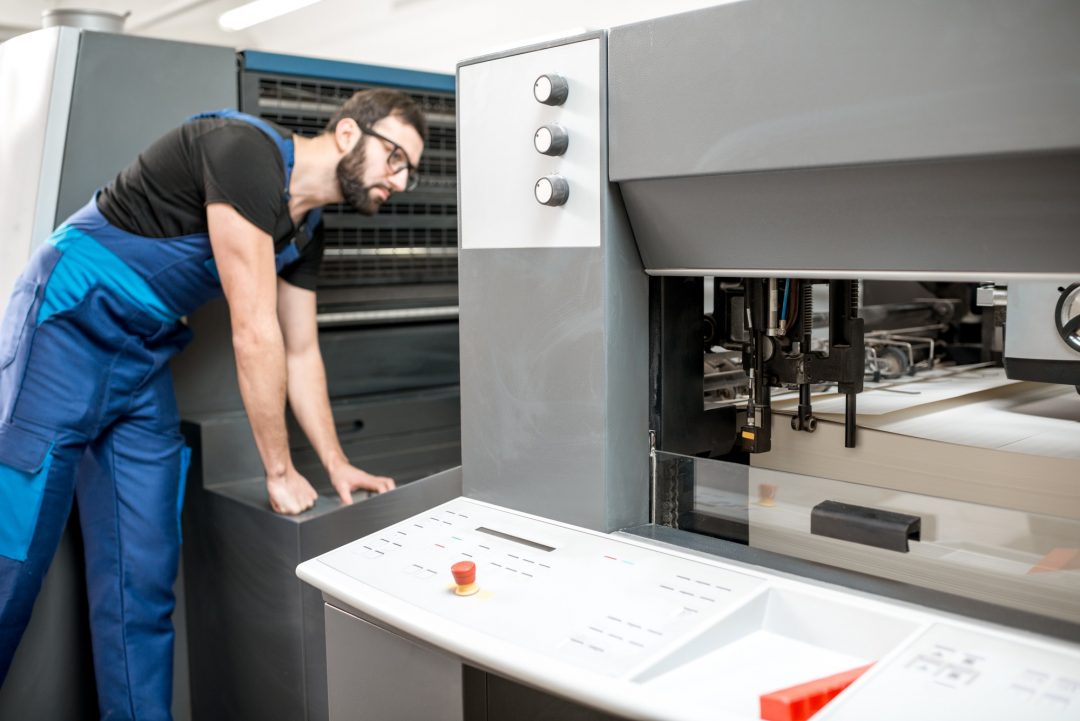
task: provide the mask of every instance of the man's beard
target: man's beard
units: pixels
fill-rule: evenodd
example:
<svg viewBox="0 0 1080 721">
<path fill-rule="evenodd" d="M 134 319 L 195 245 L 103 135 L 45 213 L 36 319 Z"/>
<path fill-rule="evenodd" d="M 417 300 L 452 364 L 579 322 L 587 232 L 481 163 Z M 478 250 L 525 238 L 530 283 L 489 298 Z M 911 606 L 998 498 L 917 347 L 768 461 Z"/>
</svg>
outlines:
<svg viewBox="0 0 1080 721">
<path fill-rule="evenodd" d="M 352 151 L 340 160 L 336 167 L 336 174 L 343 200 L 361 213 L 368 216 L 376 214 L 382 202 L 381 198 L 372 195 L 370 191 L 374 186 L 364 186 L 361 180 L 364 176 L 365 164 L 364 144 L 360 141 Z"/>
</svg>

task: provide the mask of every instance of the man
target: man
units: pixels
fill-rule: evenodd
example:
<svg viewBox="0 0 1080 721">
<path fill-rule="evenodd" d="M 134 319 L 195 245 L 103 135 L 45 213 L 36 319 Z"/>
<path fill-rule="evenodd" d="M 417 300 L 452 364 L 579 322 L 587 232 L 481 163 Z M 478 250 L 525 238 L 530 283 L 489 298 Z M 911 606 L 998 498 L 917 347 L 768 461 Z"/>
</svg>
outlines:
<svg viewBox="0 0 1080 721">
<path fill-rule="evenodd" d="M 240 389 L 265 471 L 270 506 L 278 513 L 297 514 L 313 506 L 317 493 L 291 463 L 284 416 L 286 398 L 345 504 L 359 488 L 382 492 L 395 487 L 390 478 L 371 475 L 348 464 L 335 432 L 317 336 L 315 287 L 322 251 L 321 205 L 345 201 L 370 215 L 393 193 L 413 188 L 426 134 L 426 119 L 408 96 L 385 89 L 355 93 L 315 138 L 296 137 L 257 118 L 229 111 L 199 115 L 159 139 L 49 237 L 17 282 L 0 333 L 0 684 L 5 677 L 76 495 L 84 537 L 95 666 L 103 719 L 168 719 L 171 698 L 173 585 L 178 565 L 180 508 L 187 460 L 167 362 L 191 337 L 179 319 L 222 291 L 229 305 Z"/>
</svg>

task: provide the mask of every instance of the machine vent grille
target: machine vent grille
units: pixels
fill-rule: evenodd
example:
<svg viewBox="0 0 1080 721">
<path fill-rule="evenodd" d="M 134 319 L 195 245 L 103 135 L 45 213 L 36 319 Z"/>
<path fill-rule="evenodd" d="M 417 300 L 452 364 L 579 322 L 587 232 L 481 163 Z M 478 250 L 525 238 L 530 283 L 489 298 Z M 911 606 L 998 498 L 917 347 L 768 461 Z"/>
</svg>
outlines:
<svg viewBox="0 0 1080 721">
<path fill-rule="evenodd" d="M 393 196 L 374 217 L 365 217 L 343 205 L 325 208 L 326 251 L 320 277 L 320 287 L 347 287 L 439 283 L 457 283 L 457 201 L 455 100 L 453 94 L 404 89 L 423 108 L 429 124 L 429 134 L 420 166 L 420 184 L 414 192 Z M 334 111 L 354 92 L 369 86 L 363 84 L 272 75 L 248 71 L 242 75 L 242 109 L 308 137 L 319 134 Z"/>
</svg>

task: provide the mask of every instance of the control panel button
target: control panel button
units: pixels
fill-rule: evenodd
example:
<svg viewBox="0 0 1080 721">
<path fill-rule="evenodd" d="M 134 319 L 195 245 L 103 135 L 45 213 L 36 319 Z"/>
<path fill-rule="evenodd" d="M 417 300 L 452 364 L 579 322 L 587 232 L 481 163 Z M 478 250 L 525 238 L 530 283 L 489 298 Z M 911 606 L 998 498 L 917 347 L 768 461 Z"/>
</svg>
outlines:
<svg viewBox="0 0 1080 721">
<path fill-rule="evenodd" d="M 568 85 L 566 79 L 556 74 L 545 74 L 539 76 L 534 83 L 534 96 L 538 102 L 548 105 L 555 106 L 562 105 L 568 97 Z"/>
<path fill-rule="evenodd" d="M 569 195 L 569 185 L 566 179 L 561 176 L 556 174 L 542 177 L 537 181 L 534 189 L 534 193 L 537 201 L 543 205 L 554 206 L 561 206 L 567 202 Z"/>
<path fill-rule="evenodd" d="M 568 133 L 563 127 L 557 124 L 551 124 L 540 127 L 536 132 L 534 136 L 534 147 L 539 153 L 550 156 L 558 156 L 563 154 L 566 150 L 568 146 Z"/>
<path fill-rule="evenodd" d="M 451 572 L 456 582 L 455 594 L 461 596 L 466 596 L 475 594 L 479 589 L 476 583 L 476 567 L 474 562 L 470 561 L 461 561 L 451 566 Z"/>
</svg>

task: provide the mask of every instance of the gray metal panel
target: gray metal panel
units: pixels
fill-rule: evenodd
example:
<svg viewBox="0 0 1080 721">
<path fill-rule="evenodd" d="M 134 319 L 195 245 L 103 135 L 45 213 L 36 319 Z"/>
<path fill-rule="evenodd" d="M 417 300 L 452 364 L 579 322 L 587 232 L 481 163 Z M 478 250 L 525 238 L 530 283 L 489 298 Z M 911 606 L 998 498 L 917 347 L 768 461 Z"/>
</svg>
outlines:
<svg viewBox="0 0 1080 721">
<path fill-rule="evenodd" d="M 1018 273 L 1080 273 L 1080 153 L 1056 156 L 1009 156 L 994 158 L 725 175 L 623 182 L 621 186 L 646 267 L 652 272 L 685 269 L 731 275 L 754 270 L 771 270 L 773 275 L 798 275 L 818 269 L 835 278 L 845 273 L 861 276 L 908 272 L 924 276 L 975 273 L 974 279 L 994 280 Z"/>
<path fill-rule="evenodd" d="M 753 0 L 655 19 L 610 30 L 611 176 L 614 181 L 704 174 L 1080 148 L 1080 5 L 1073 0 L 908 0 L 890 3 L 849 0 Z"/>
<path fill-rule="evenodd" d="M 929 277 L 1003 279 L 1080 270 L 1076 239 L 1080 234 L 1080 4 L 1070 1 L 920 0 L 898 3 L 867 3 L 850 0 L 756 0 L 647 21 L 610 31 L 610 176 L 620 182 L 647 269 L 652 273 L 778 275 L 821 274 L 832 277 Z"/>
<path fill-rule="evenodd" d="M 605 335 L 607 442 L 604 450 L 606 478 L 606 531 L 637 524 L 647 517 L 649 504 L 648 451 L 649 333 L 648 282 L 618 187 L 611 183 L 603 204 L 604 245 L 607 249 L 604 310 Z"/>
<path fill-rule="evenodd" d="M 454 322 L 435 322 L 363 327 L 354 329 L 322 329 L 318 336 L 325 367 L 330 397 L 336 399 L 368 394 L 415 389 L 457 386 L 458 382 L 458 328 Z M 199 309 L 189 317 L 189 326 L 195 335 L 192 343 L 172 363 L 178 401 L 182 417 L 190 419 L 203 414 L 243 410 L 243 405 L 238 386 L 227 303 L 221 298 Z"/>
<path fill-rule="evenodd" d="M 459 259 L 461 311 L 462 463 L 466 496 L 590 528 L 608 530 L 604 497 L 607 384 L 603 305 L 603 250 L 567 249 L 464 250 Z"/>
<path fill-rule="evenodd" d="M 191 678 L 192 719 L 255 718 L 321 721 L 327 718 L 325 637 L 320 593 L 295 577 L 296 564 L 461 495 L 461 472 L 456 468 L 406 484 L 391 493 L 365 498 L 361 492 L 353 505 L 343 506 L 334 498 L 321 496 L 315 508 L 296 517 L 273 514 L 266 501 L 265 482 L 261 477 L 216 484 L 219 457 L 229 449 L 214 443 L 224 424 L 210 420 L 199 426 L 187 424 L 185 430 L 195 451 L 188 488 L 184 518 L 184 565 Z"/>
<path fill-rule="evenodd" d="M 236 57 L 231 48 L 192 44 L 93 32 L 83 32 L 78 61 L 56 218 L 57 224 L 87 202 L 95 190 L 109 181 L 151 142 L 196 112 L 237 105 Z"/>
<path fill-rule="evenodd" d="M 417 721 L 421 719 L 439 719 L 443 721 L 460 721 L 464 717 L 462 678 L 462 666 L 459 660 L 402 637 L 327 603 L 325 607 L 325 625 L 327 637 L 326 662 L 328 667 L 329 717 L 331 721 Z"/>
<path fill-rule="evenodd" d="M 462 459 L 465 495 L 601 531 L 623 527 L 645 517 L 647 508 L 647 283 L 615 188 L 603 172 L 596 180 L 601 200 L 602 236 L 599 248 L 527 248 L 462 250 L 459 259 L 462 396 Z M 606 50 L 601 42 L 600 75 L 606 75 Z M 601 82 L 601 118 L 606 118 L 606 94 Z M 601 169 L 607 166 L 606 154 L 601 156 Z M 504 54 L 485 62 L 500 62 Z M 482 204 L 483 190 L 474 197 Z"/>
</svg>

